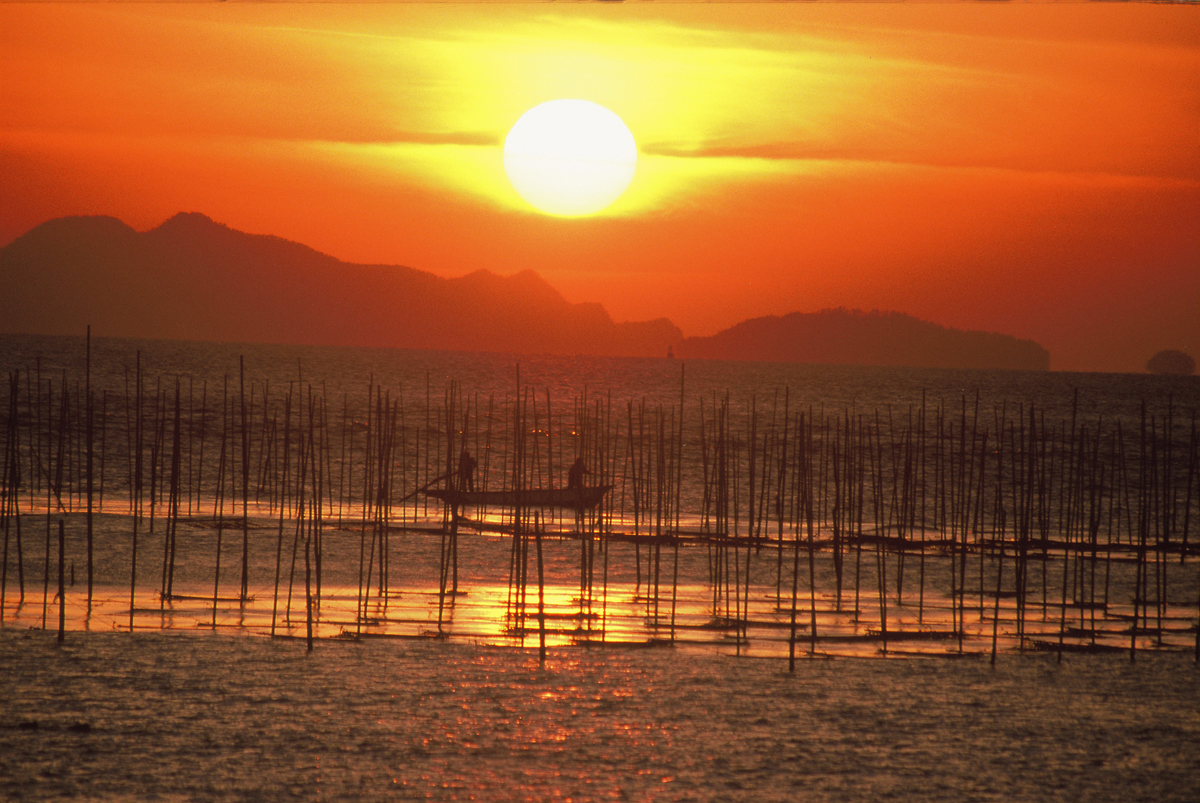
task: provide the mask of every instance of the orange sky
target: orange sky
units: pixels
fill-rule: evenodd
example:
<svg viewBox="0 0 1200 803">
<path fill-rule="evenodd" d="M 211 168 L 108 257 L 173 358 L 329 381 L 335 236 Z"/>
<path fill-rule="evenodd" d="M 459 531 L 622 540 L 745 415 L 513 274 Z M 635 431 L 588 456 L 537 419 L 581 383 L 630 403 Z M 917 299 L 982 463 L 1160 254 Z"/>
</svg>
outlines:
<svg viewBox="0 0 1200 803">
<path fill-rule="evenodd" d="M 450 276 L 485 267 L 503 274 L 532 267 L 573 301 L 600 301 L 618 321 L 668 316 L 689 334 L 710 334 L 749 316 L 841 306 L 900 310 L 948 326 L 1004 332 L 1043 343 L 1058 370 L 1137 370 L 1160 348 L 1200 353 L 1200 8 L 1157 5 L 524 5 L 246 6 L 224 5 L 0 6 L 0 245 L 46 219 L 69 214 L 110 214 L 146 230 L 179 211 L 199 211 L 237 229 L 294 239 L 348 261 L 398 263 Z M 508 129 L 526 108 L 559 96 L 593 100 L 620 114 L 639 143 L 638 171 L 628 192 L 603 214 L 574 220 L 545 216 L 525 204 L 504 178 L 500 147 Z"/>
</svg>

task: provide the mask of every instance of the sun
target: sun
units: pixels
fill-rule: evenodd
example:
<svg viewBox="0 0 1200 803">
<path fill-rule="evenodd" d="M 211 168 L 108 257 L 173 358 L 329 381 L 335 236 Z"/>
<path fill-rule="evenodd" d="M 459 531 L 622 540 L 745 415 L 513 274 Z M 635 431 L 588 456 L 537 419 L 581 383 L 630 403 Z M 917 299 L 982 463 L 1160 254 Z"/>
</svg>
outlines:
<svg viewBox="0 0 1200 803">
<path fill-rule="evenodd" d="M 571 217 L 590 215 L 605 209 L 621 195 L 631 182 L 636 168 L 637 148 L 632 134 L 618 115 L 594 102 L 575 99 L 560 99 L 546 102 L 527 110 L 509 130 L 504 147 L 504 167 L 510 182 L 523 199 L 546 214 Z"/>
</svg>

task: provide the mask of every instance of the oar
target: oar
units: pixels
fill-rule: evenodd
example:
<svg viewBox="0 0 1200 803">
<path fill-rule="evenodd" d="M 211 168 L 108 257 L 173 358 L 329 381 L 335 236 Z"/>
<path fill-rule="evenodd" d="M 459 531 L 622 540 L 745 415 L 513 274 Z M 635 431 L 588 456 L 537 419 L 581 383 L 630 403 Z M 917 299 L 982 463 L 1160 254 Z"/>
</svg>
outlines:
<svg viewBox="0 0 1200 803">
<path fill-rule="evenodd" d="M 401 499 L 397 504 L 401 504 L 421 492 L 436 484 L 453 476 L 453 472 L 436 477 L 432 480 L 423 486 L 415 490 Z"/>
</svg>

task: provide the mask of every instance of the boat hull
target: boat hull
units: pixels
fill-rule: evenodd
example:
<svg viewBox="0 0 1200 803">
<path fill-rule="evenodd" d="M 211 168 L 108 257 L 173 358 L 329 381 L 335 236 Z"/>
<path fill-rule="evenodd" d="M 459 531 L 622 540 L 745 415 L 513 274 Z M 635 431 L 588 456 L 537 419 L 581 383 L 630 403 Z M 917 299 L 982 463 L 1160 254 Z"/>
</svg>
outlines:
<svg viewBox="0 0 1200 803">
<path fill-rule="evenodd" d="M 457 506 L 485 506 L 514 508 L 518 507 L 533 508 L 562 508 L 583 510 L 595 508 L 613 486 L 606 485 L 582 488 L 532 489 L 520 491 L 462 491 L 447 489 L 424 489 L 423 494 Z"/>
</svg>

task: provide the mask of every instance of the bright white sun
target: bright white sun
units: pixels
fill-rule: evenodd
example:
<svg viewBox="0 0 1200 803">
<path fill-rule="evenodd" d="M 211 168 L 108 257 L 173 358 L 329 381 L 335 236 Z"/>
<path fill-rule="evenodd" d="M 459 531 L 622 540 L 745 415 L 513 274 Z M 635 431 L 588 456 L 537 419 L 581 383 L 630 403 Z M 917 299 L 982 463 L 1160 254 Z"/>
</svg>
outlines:
<svg viewBox="0 0 1200 803">
<path fill-rule="evenodd" d="M 583 216 L 601 211 L 615 201 L 631 183 L 636 166 L 637 148 L 631 132 L 616 114 L 600 105 L 585 100 L 561 99 L 546 102 L 532 108 L 520 117 L 507 135 L 504 147 L 504 164 L 509 180 L 523 199 L 545 213 L 562 216 Z"/>
</svg>

